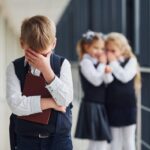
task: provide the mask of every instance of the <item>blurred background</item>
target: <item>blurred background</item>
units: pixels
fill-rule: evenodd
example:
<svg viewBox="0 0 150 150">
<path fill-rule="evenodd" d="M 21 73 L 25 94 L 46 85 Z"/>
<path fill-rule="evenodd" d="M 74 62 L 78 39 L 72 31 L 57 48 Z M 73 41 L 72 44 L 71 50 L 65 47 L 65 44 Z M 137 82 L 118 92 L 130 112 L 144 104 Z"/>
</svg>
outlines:
<svg viewBox="0 0 150 150">
<path fill-rule="evenodd" d="M 82 93 L 79 80 L 77 66 L 78 65 L 76 51 L 75 52 L 77 40 L 81 37 L 81 34 L 89 29 L 100 32 L 107 33 L 114 31 L 124 33 L 128 38 L 141 65 L 142 79 L 143 84 L 141 93 L 139 93 L 138 108 L 138 118 L 137 141 L 138 150 L 150 150 L 150 0 L 41 0 L 0 0 L 0 133 L 1 137 L 0 144 L 0 150 L 10 150 L 9 145 L 8 131 L 10 111 L 7 105 L 5 97 L 5 73 L 6 67 L 10 61 L 23 55 L 23 51 L 21 49 L 19 44 L 20 26 L 23 19 L 35 15 L 45 15 L 54 20 L 57 26 L 57 37 L 58 41 L 56 49 L 55 48 L 56 53 L 60 54 L 66 57 L 71 61 L 74 84 L 74 92 L 73 126 L 72 135 L 74 137 L 74 130 L 76 125 L 76 121 L 80 100 Z M 85 139 L 84 141 L 73 139 L 74 146 L 74 150 L 86 150 L 87 142 Z"/>
</svg>

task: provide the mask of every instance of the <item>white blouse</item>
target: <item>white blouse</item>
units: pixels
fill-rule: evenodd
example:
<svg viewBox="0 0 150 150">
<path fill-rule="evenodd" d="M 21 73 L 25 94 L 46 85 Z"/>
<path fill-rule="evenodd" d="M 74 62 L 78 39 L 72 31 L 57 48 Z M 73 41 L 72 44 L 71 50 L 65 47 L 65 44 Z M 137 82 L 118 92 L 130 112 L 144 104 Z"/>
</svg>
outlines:
<svg viewBox="0 0 150 150">
<path fill-rule="evenodd" d="M 100 86 L 103 82 L 108 83 L 112 82 L 113 78 L 113 76 L 109 73 L 106 74 L 105 71 L 106 64 L 104 64 L 100 63 L 97 67 L 96 69 L 94 65 L 98 63 L 98 60 L 97 59 L 92 57 L 88 54 L 84 54 L 83 58 L 80 63 L 81 72 L 88 81 L 95 86 Z"/>
<path fill-rule="evenodd" d="M 119 62 L 120 61 L 114 61 L 109 64 L 112 69 L 112 72 L 117 79 L 124 83 L 126 83 L 133 79 L 137 73 L 138 72 L 137 65 L 137 60 L 134 58 L 130 58 L 126 65 L 124 66 L 126 67 L 122 67 Z M 120 60 L 123 62 L 126 60 L 122 59 Z"/>
</svg>

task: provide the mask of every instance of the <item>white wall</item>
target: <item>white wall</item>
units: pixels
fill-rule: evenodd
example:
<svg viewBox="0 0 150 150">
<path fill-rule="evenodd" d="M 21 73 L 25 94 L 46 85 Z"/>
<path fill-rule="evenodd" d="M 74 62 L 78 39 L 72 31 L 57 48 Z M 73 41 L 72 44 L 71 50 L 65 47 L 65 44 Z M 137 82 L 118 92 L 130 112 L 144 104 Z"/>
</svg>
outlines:
<svg viewBox="0 0 150 150">
<path fill-rule="evenodd" d="M 7 105 L 5 97 L 5 75 L 6 67 L 10 61 L 11 61 L 15 58 L 21 55 L 21 50 L 19 46 L 18 38 L 16 34 L 14 34 L 13 30 L 12 30 L 7 22 L 7 18 L 5 17 L 4 16 L 1 10 L 0 11 L 0 133 L 1 137 L 0 144 L 0 150 L 9 150 L 9 137 L 8 133 L 9 127 L 9 122 L 10 110 Z"/>
<path fill-rule="evenodd" d="M 9 20 L 11 21 L 11 25 L 15 27 L 15 29 L 19 34 L 20 32 L 20 26 L 22 22 L 25 18 L 36 15 L 45 15 L 50 18 L 56 23 L 58 22 L 63 12 L 67 6 L 70 1 L 71 0 L 42 0 L 44 1 L 38 0 L 2 0 L 5 1 L 6 8 L 5 8 L 9 14 Z"/>
</svg>

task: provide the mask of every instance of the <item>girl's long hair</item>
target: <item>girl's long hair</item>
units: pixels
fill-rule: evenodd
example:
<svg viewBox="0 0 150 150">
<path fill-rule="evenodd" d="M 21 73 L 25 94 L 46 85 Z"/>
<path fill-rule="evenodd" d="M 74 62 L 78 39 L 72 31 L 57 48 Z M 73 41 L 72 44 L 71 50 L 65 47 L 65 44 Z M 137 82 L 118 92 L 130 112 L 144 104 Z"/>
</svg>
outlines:
<svg viewBox="0 0 150 150">
<path fill-rule="evenodd" d="M 124 35 L 120 33 L 113 32 L 109 34 L 108 34 L 105 41 L 105 42 L 107 46 L 107 43 L 111 41 L 112 42 L 118 46 L 122 54 L 122 56 L 123 56 L 128 59 L 129 58 L 133 58 L 137 59 L 134 53 L 133 52 L 131 47 L 127 39 Z M 138 73 L 136 75 L 134 82 L 135 90 L 137 94 L 138 90 L 139 92 L 141 88 L 141 79 L 140 66 L 138 62 L 138 60 L 137 62 L 137 67 Z"/>
</svg>

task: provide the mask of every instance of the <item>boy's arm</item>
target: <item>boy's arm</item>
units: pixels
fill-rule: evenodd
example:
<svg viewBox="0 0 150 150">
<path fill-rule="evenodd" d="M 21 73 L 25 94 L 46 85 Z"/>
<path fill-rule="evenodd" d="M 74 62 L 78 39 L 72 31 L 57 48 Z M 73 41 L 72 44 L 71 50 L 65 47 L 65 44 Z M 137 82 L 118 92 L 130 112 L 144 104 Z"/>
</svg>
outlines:
<svg viewBox="0 0 150 150">
<path fill-rule="evenodd" d="M 72 77 L 71 66 L 68 60 L 65 59 L 62 65 L 60 73 L 60 77 L 59 79 L 56 75 L 55 77 L 46 87 L 49 91 L 58 105 L 67 107 L 72 101 L 73 99 L 73 88 Z M 46 80 L 47 82 L 49 81 L 48 77 Z M 47 78 L 48 76 L 49 77 L 48 73 L 47 74 Z"/>
<path fill-rule="evenodd" d="M 6 76 L 6 95 L 8 104 L 10 107 L 13 113 L 19 116 L 21 116 L 33 114 L 41 112 L 46 109 L 50 108 L 54 108 L 55 109 L 57 105 L 54 105 L 54 101 L 53 100 L 49 98 L 45 99 L 41 99 L 41 96 L 28 96 L 30 97 L 22 96 L 22 94 L 20 84 L 20 83 L 15 73 L 14 67 L 13 63 L 9 63 L 11 64 L 7 67 Z"/>
<path fill-rule="evenodd" d="M 55 103 L 54 99 L 50 98 L 51 99 L 46 98 L 42 98 L 41 101 L 41 109 L 44 110 L 51 108 L 52 108 L 58 111 L 65 112 L 66 112 L 66 107 L 62 106 L 58 106 L 56 102 Z"/>
<path fill-rule="evenodd" d="M 26 59 L 27 59 L 29 64 L 35 68 L 36 68 L 41 71 L 47 83 L 47 85 L 46 87 L 49 91 L 58 105 L 67 107 L 73 99 L 73 86 L 72 79 L 71 66 L 68 60 L 65 59 L 61 67 L 60 76 L 60 78 L 57 77 L 54 73 L 51 67 L 49 61 L 50 63 L 50 57 L 51 53 L 45 57 L 42 55 L 33 51 L 34 50 L 26 50 L 26 55 L 25 53 Z"/>
</svg>

